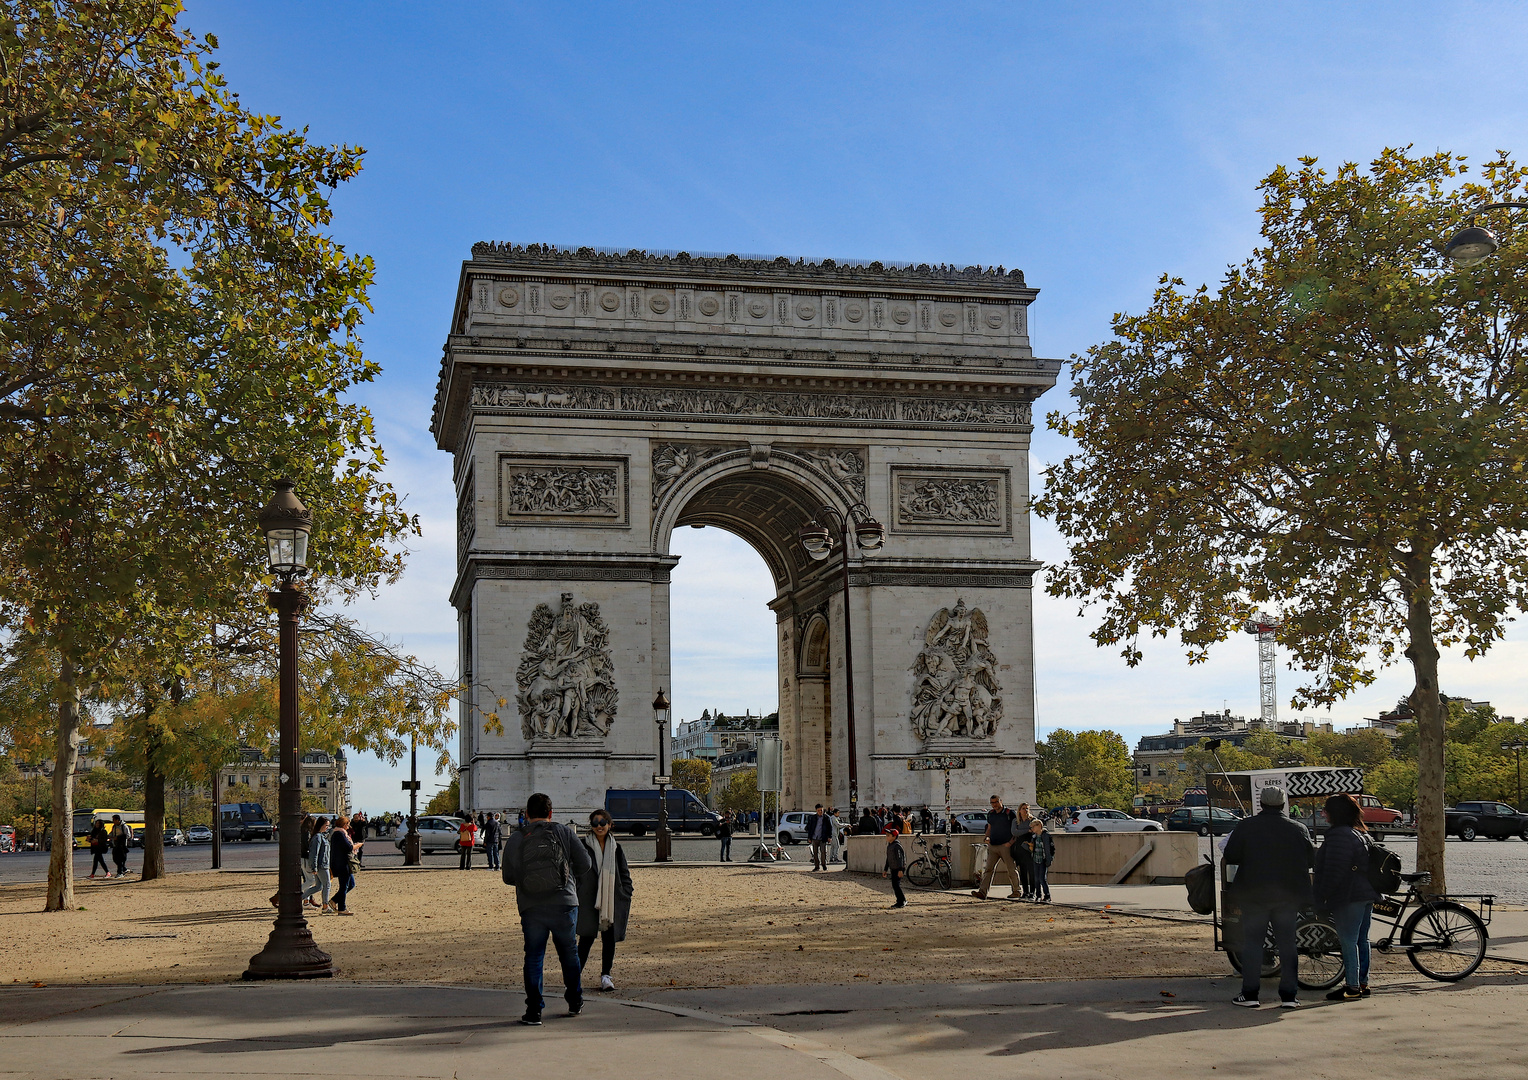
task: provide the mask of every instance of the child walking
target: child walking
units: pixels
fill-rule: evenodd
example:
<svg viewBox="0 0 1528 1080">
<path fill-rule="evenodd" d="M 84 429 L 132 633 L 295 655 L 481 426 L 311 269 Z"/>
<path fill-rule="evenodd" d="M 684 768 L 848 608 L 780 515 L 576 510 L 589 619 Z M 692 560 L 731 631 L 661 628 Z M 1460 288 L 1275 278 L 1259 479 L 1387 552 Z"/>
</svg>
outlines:
<svg viewBox="0 0 1528 1080">
<path fill-rule="evenodd" d="M 891 827 L 886 834 L 888 841 L 883 876 L 890 879 L 897 902 L 890 906 L 895 910 L 907 906 L 906 899 L 901 886 L 901 879 L 906 867 L 906 858 L 905 853 L 898 839 L 899 833 L 897 829 Z"/>
<path fill-rule="evenodd" d="M 1029 824 L 1030 834 L 1027 845 L 1031 853 L 1033 872 L 1033 889 L 1031 898 L 1036 902 L 1051 902 L 1051 896 L 1048 883 L 1048 868 L 1054 859 L 1054 840 L 1040 819 L 1032 819 Z"/>
</svg>

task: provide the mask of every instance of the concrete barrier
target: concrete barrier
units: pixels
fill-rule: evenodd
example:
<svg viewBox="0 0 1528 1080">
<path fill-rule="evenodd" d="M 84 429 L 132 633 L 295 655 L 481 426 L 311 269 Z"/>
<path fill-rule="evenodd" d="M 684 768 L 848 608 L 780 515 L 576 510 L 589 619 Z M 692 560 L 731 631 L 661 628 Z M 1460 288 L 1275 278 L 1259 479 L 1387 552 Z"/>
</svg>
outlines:
<svg viewBox="0 0 1528 1080">
<path fill-rule="evenodd" d="M 1199 838 L 1193 832 L 1052 833 L 1057 855 L 1048 876 L 1050 884 L 1181 884 L 1184 873 L 1198 862 Z M 950 837 L 952 867 L 955 884 L 972 885 L 985 865 L 985 846 L 978 835 L 956 833 Z M 886 841 L 882 836 L 850 836 L 846 856 L 850 872 L 880 873 L 885 861 Z M 921 853 L 916 836 L 899 837 L 909 864 Z M 1006 873 L 1000 867 L 995 875 L 993 888 L 1006 883 Z M 942 833 L 927 837 L 930 843 L 944 843 Z"/>
</svg>

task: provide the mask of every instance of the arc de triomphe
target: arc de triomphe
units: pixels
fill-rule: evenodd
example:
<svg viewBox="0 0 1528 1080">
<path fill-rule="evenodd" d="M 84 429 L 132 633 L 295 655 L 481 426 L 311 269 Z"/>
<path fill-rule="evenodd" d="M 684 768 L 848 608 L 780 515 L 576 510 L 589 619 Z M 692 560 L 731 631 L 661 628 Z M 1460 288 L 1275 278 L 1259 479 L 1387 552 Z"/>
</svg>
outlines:
<svg viewBox="0 0 1528 1080">
<path fill-rule="evenodd" d="M 535 789 L 549 792 L 561 818 L 602 806 L 606 788 L 650 788 L 658 734 L 649 705 L 660 685 L 673 693 L 670 669 L 670 533 L 682 526 L 717 526 L 739 535 L 761 554 L 774 578 L 786 808 L 848 804 L 842 592 L 837 558 L 812 562 L 796 533 L 826 503 L 842 512 L 859 500 L 887 527 L 884 548 L 851 558 L 850 593 L 860 801 L 942 805 L 942 774 L 908 771 L 905 758 L 918 753 L 961 753 L 969 768 L 954 774 L 956 806 L 980 806 L 993 791 L 1013 802 L 1034 796 L 1033 665 L 1028 463 L 1032 401 L 1055 383 L 1061 363 L 1033 357 L 1026 310 L 1037 294 L 1016 270 L 663 256 L 479 243 L 463 267 L 431 423 L 439 448 L 453 453 L 458 505 L 458 571 L 451 597 L 459 615 L 462 672 L 470 689 L 463 704 L 459 764 L 463 807 L 513 809 Z M 483 714 L 498 711 L 504 733 L 484 730 Z"/>
</svg>

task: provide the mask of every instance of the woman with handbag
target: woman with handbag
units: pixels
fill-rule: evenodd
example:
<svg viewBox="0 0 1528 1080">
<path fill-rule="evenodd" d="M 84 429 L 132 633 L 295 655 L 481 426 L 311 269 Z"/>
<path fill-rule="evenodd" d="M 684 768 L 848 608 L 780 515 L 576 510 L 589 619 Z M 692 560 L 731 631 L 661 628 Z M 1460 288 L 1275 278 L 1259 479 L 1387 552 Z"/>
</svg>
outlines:
<svg viewBox="0 0 1528 1080">
<path fill-rule="evenodd" d="M 600 990 L 613 991 L 615 987 L 611 977 L 616 943 L 624 940 L 633 892 L 633 884 L 624 850 L 612 835 L 612 819 L 603 809 L 590 814 L 590 837 L 581 841 L 589 852 L 592 869 L 578 881 L 577 889 L 579 902 L 576 928 L 579 940 L 580 967 L 586 964 L 596 935 L 602 940 L 602 950 Z"/>
<path fill-rule="evenodd" d="M 347 894 L 355 888 L 356 851 L 359 847 L 348 832 L 350 821 L 348 815 L 340 815 L 331 834 L 330 845 L 330 863 L 331 873 L 339 885 L 334 904 L 336 915 L 351 915 L 346 906 Z"/>
<path fill-rule="evenodd" d="M 1330 827 L 1315 857 L 1314 891 L 1317 902 L 1331 911 L 1344 959 L 1346 984 L 1325 995 L 1331 1001 L 1355 1001 L 1369 995 L 1370 942 L 1369 935 L 1373 903 L 1381 897 L 1368 878 L 1370 845 L 1358 800 L 1348 793 L 1329 797 L 1324 807 Z"/>
</svg>

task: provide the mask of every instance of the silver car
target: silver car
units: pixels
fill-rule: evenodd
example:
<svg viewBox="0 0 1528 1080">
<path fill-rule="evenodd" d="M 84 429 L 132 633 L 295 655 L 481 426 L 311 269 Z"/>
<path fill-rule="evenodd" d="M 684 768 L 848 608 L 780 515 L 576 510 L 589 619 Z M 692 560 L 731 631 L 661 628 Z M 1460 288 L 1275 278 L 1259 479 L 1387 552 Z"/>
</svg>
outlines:
<svg viewBox="0 0 1528 1080">
<path fill-rule="evenodd" d="M 815 812 L 798 811 L 783 813 L 777 826 L 777 841 L 781 846 L 797 843 L 806 843 L 808 839 L 808 820 L 815 816 Z M 840 822 L 840 837 L 846 835 L 847 827 Z"/>
<path fill-rule="evenodd" d="M 420 816 L 418 820 L 421 854 L 428 854 L 437 851 L 456 851 L 459 837 L 458 829 L 462 823 L 459 819 L 435 816 Z M 399 852 L 403 850 L 406 837 L 406 823 L 395 839 L 395 845 Z M 476 834 L 475 849 L 482 849 L 483 837 L 481 830 Z"/>
<path fill-rule="evenodd" d="M 1095 808 L 1078 810 L 1065 828 L 1068 833 L 1097 832 L 1158 832 L 1163 831 L 1160 823 L 1147 819 L 1134 818 L 1120 811 L 1110 809 Z"/>
</svg>

